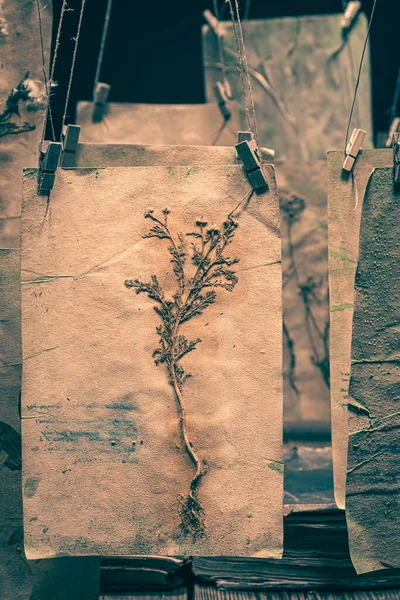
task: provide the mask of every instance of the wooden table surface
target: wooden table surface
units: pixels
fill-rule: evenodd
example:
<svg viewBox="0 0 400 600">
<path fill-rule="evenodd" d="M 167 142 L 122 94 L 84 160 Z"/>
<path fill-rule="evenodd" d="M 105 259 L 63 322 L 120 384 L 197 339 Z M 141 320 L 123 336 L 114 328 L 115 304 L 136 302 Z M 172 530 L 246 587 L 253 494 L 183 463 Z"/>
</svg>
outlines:
<svg viewBox="0 0 400 600">
<path fill-rule="evenodd" d="M 139 593 L 132 595 L 104 595 L 100 596 L 100 600 L 205 600 L 400 600 L 400 588 L 392 590 L 370 591 L 332 592 L 328 591 L 318 592 L 308 591 L 310 592 L 272 592 L 230 591 L 219 590 L 211 586 L 207 586 L 195 585 L 193 590 L 188 590 L 184 588 L 175 591 L 146 593 Z"/>
</svg>

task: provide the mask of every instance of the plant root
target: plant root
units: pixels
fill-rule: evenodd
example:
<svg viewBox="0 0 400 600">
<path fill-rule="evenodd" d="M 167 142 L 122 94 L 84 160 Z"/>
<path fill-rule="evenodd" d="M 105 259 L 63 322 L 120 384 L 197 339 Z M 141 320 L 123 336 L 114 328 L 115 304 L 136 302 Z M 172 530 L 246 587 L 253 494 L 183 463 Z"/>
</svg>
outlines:
<svg viewBox="0 0 400 600">
<path fill-rule="evenodd" d="M 208 469 L 206 461 L 204 459 L 200 473 L 196 474 L 191 483 L 189 492 L 187 496 L 179 495 L 178 498 L 178 512 L 181 519 L 180 529 L 185 537 L 191 537 L 195 541 L 206 536 L 205 512 L 200 503 L 198 496 L 198 490 L 202 477 L 207 474 Z"/>
</svg>

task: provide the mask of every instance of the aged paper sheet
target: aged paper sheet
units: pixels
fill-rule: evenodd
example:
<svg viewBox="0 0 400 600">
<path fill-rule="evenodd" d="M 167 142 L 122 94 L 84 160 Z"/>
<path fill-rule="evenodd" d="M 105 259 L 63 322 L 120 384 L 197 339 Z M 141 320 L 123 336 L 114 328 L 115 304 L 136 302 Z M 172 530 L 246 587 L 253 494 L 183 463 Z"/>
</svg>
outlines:
<svg viewBox="0 0 400 600">
<path fill-rule="evenodd" d="M 67 600 L 73 597 L 79 600 L 97 600 L 98 596 L 100 569 L 100 562 L 97 558 L 73 559 L 57 559 L 27 563 L 22 547 L 24 542 L 22 504 L 20 417 L 21 345 L 20 251 L 15 249 L 0 249 L 0 256 L 0 446 L 0 486 L 4 493 L 0 493 L 0 598 L 18 600 Z"/>
<path fill-rule="evenodd" d="M 325 159 L 326 150 L 342 147 L 353 95 L 356 75 L 351 65 L 359 65 L 367 29 L 366 15 L 361 14 L 350 34 L 347 45 L 343 46 L 340 22 L 341 14 L 317 16 L 307 16 L 252 20 L 247 20 L 242 23 L 261 145 L 274 148 L 277 159 L 289 158 L 296 160 Z M 227 74 L 235 100 L 238 104 L 242 129 L 247 129 L 240 75 L 236 65 L 237 50 L 231 22 L 222 22 L 225 29 L 224 45 Z M 353 126 L 367 128 L 368 134 L 363 147 L 371 145 L 372 120 L 371 115 L 369 56 L 367 47 L 359 86 Z M 216 35 L 205 25 L 203 31 L 203 59 L 205 71 L 207 101 L 215 101 L 214 84 L 221 79 L 221 68 Z"/>
<path fill-rule="evenodd" d="M 390 167 L 393 163 L 392 149 L 381 149 L 377 150 L 361 150 L 353 169 L 354 179 L 342 173 L 343 151 L 328 152 L 328 214 L 330 313 L 330 362 L 331 384 L 332 437 L 335 497 L 338 507 L 343 509 L 345 505 L 348 433 L 347 414 L 350 367 L 352 326 L 354 299 L 354 279 L 358 260 L 359 230 L 363 201 L 370 177 L 376 167 Z"/>
<path fill-rule="evenodd" d="M 82 126 L 80 142 L 120 143 L 151 144 L 206 145 L 233 146 L 237 141 L 237 133 L 240 128 L 236 105 L 232 102 L 232 114 L 231 119 L 225 122 L 219 107 L 216 103 L 189 105 L 171 105 L 108 103 L 102 121 L 93 123 L 92 119 L 93 109 L 93 102 L 79 102 L 77 112 L 77 124 Z"/>
<path fill-rule="evenodd" d="M 180 554 L 280 556 L 282 541 L 282 374 L 281 269 L 278 201 L 273 166 L 264 166 L 269 186 L 265 194 L 248 198 L 250 187 L 240 166 L 196 167 L 87 168 L 59 172 L 46 216 L 46 198 L 36 196 L 36 170 L 26 170 L 24 180 L 23 231 L 23 409 L 24 423 L 24 470 L 26 549 L 30 557 L 89 554 Z M 227 257 L 226 275 L 221 274 L 215 302 L 207 295 L 204 311 L 196 303 L 183 324 L 177 352 L 185 355 L 172 378 L 168 358 L 157 343 L 167 315 L 153 310 L 160 292 L 153 288 L 138 289 L 139 282 L 159 283 L 171 300 L 177 284 L 176 259 L 174 263 L 162 234 L 144 238 L 155 221 L 149 215 L 167 217 L 173 234 L 192 232 L 186 247 L 197 255 L 201 251 L 200 226 L 212 237 L 232 227 L 227 217 L 240 203 L 237 223 Z M 195 481 L 194 462 L 179 425 L 178 395 L 172 382 L 177 376 L 182 384 L 189 444 L 200 461 L 200 482 Z M 49 501 L 55 507 L 51 516 L 46 509 Z M 180 368 L 193 375 L 186 381 Z"/>
<path fill-rule="evenodd" d="M 33 594 L 32 600 L 64 599 L 64 594 L 87 600 L 97 591 L 100 565 L 99 561 L 95 561 L 62 559 L 41 561 L 28 565 L 21 553 L 23 544 L 22 515 L 20 427 L 19 404 L 21 376 L 20 271 L 20 251 L 16 249 L 0 250 L 1 295 L 1 329 L 0 348 L 1 358 L 0 391 L 2 421 L 0 425 L 5 467 L 0 473 L 3 488 L 10 490 L 11 495 L 3 495 L 4 504 L 0 507 L 1 529 L 4 535 L 2 556 L 0 568 L 0 597 L 14 597 L 17 589 L 23 595 Z M 145 166 L 155 164 L 171 165 L 176 164 L 235 164 L 236 156 L 234 148 L 192 146 L 147 146 L 92 144 L 79 144 L 75 158 L 76 166 Z M 264 150 L 264 160 L 273 159 L 273 153 Z M 75 581 L 79 583 L 79 589 L 71 588 Z M 70 581 L 68 586 L 65 582 L 65 576 Z M 76 578 L 70 578 L 73 572 Z"/>
<path fill-rule="evenodd" d="M 27 2 L 23 0 L 3 0 L 0 7 L 1 24 L 0 29 L 1 59 L 0 100 L 0 247 L 19 247 L 20 241 L 21 181 L 22 167 L 36 167 L 38 161 L 38 143 L 41 137 L 44 118 L 45 100 L 37 7 L 36 2 Z M 48 64 L 52 25 L 51 3 L 40 0 L 46 68 Z"/>
<path fill-rule="evenodd" d="M 355 406 L 349 405 L 349 443 L 346 500 L 346 511 L 351 555 L 354 566 L 359 573 L 386 568 L 400 568 L 399 532 L 400 528 L 399 497 L 400 465 L 399 459 L 400 425 L 399 396 L 400 370 L 400 344 L 399 333 L 400 311 L 398 287 L 400 273 L 398 248 L 400 227 L 399 208 L 400 193 L 394 190 L 393 168 L 376 168 L 370 180 L 363 203 L 360 230 L 359 255 L 355 284 L 351 369 L 349 392 Z"/>
<path fill-rule="evenodd" d="M 330 428 L 329 377 L 329 320 L 326 191 L 326 161 L 301 162 L 288 160 L 276 163 L 276 170 L 280 199 L 282 247 L 284 348 L 284 426 L 287 432 L 309 431 L 309 436 L 318 433 L 328 437 Z"/>
</svg>

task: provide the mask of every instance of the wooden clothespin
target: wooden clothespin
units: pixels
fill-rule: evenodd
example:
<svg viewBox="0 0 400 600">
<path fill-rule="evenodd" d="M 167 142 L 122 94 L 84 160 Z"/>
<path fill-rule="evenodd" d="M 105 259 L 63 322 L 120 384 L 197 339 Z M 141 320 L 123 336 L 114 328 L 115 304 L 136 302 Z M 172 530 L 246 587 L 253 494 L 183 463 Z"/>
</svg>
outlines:
<svg viewBox="0 0 400 600">
<path fill-rule="evenodd" d="M 394 180 L 395 184 L 400 184 L 400 134 L 397 130 L 393 135 L 393 164 Z"/>
<path fill-rule="evenodd" d="M 55 180 L 55 173 L 57 169 L 62 149 L 62 144 L 59 142 L 49 142 L 46 150 L 40 152 L 39 161 L 38 186 L 38 195 L 48 195 L 51 190 L 53 189 Z"/>
<path fill-rule="evenodd" d="M 237 136 L 238 143 L 240 143 L 244 141 L 249 141 L 253 140 L 253 135 L 251 131 L 238 131 Z"/>
<path fill-rule="evenodd" d="M 357 0 L 350 0 L 347 5 L 341 19 L 341 26 L 343 33 L 347 34 L 353 25 L 361 9 L 361 2 Z"/>
<path fill-rule="evenodd" d="M 244 141 L 249 141 L 249 142 L 253 140 L 253 135 L 251 131 L 238 131 L 237 136 L 237 142 L 238 144 Z M 236 158 L 240 161 L 240 157 L 238 153 L 236 153 Z"/>
<path fill-rule="evenodd" d="M 67 125 L 64 129 L 62 136 L 63 151 L 61 157 L 61 162 L 60 160 L 61 167 L 66 168 L 75 166 L 76 162 L 75 157 L 78 144 L 81 127 L 76 125 Z"/>
<path fill-rule="evenodd" d="M 111 88 L 111 86 L 107 84 L 99 82 L 96 86 L 94 94 L 94 106 L 92 118 L 93 122 L 99 122 L 102 120 L 105 108 Z"/>
<path fill-rule="evenodd" d="M 222 38 L 226 35 L 226 31 L 225 29 L 217 18 L 211 11 L 207 9 L 203 12 L 203 16 L 210 28 L 218 38 Z"/>
<path fill-rule="evenodd" d="M 358 128 L 354 128 L 349 141 L 346 148 L 345 153 L 345 159 L 343 165 L 343 170 L 350 172 L 352 169 L 361 147 L 366 134 L 366 131 Z"/>
<path fill-rule="evenodd" d="M 260 153 L 255 140 L 251 132 L 238 132 L 238 142 L 235 146 L 238 157 L 242 162 L 250 183 L 256 191 L 268 187 L 262 168 Z"/>
<path fill-rule="evenodd" d="M 230 103 L 232 99 L 232 94 L 231 90 L 230 85 L 227 79 L 222 82 L 217 82 L 214 87 L 216 98 L 222 114 L 225 121 L 231 119 L 231 108 Z"/>
<path fill-rule="evenodd" d="M 394 139 L 394 133 L 399 131 L 400 129 L 400 117 L 397 117 L 393 119 L 393 120 L 390 127 L 387 139 L 386 138 L 385 146 L 388 148 L 392 147 L 392 146 Z"/>
</svg>

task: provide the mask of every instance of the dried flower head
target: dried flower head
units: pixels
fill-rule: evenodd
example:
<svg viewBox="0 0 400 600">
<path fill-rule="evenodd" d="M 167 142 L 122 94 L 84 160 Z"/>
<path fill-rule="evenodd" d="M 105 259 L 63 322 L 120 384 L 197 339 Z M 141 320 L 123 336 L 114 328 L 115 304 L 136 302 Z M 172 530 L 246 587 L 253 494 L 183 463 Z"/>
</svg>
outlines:
<svg viewBox="0 0 400 600">
<path fill-rule="evenodd" d="M 306 206 L 305 200 L 301 197 L 292 193 L 284 191 L 280 193 L 280 205 L 283 212 L 286 218 L 290 222 L 294 222 L 298 220 L 300 214 L 302 213 Z"/>
<path fill-rule="evenodd" d="M 216 235 L 220 233 L 220 229 L 214 224 L 209 228 L 207 229 L 207 233 L 211 235 Z"/>
<path fill-rule="evenodd" d="M 203 217 L 201 217 L 196 219 L 196 226 L 201 227 L 206 227 L 208 223 Z"/>
</svg>

